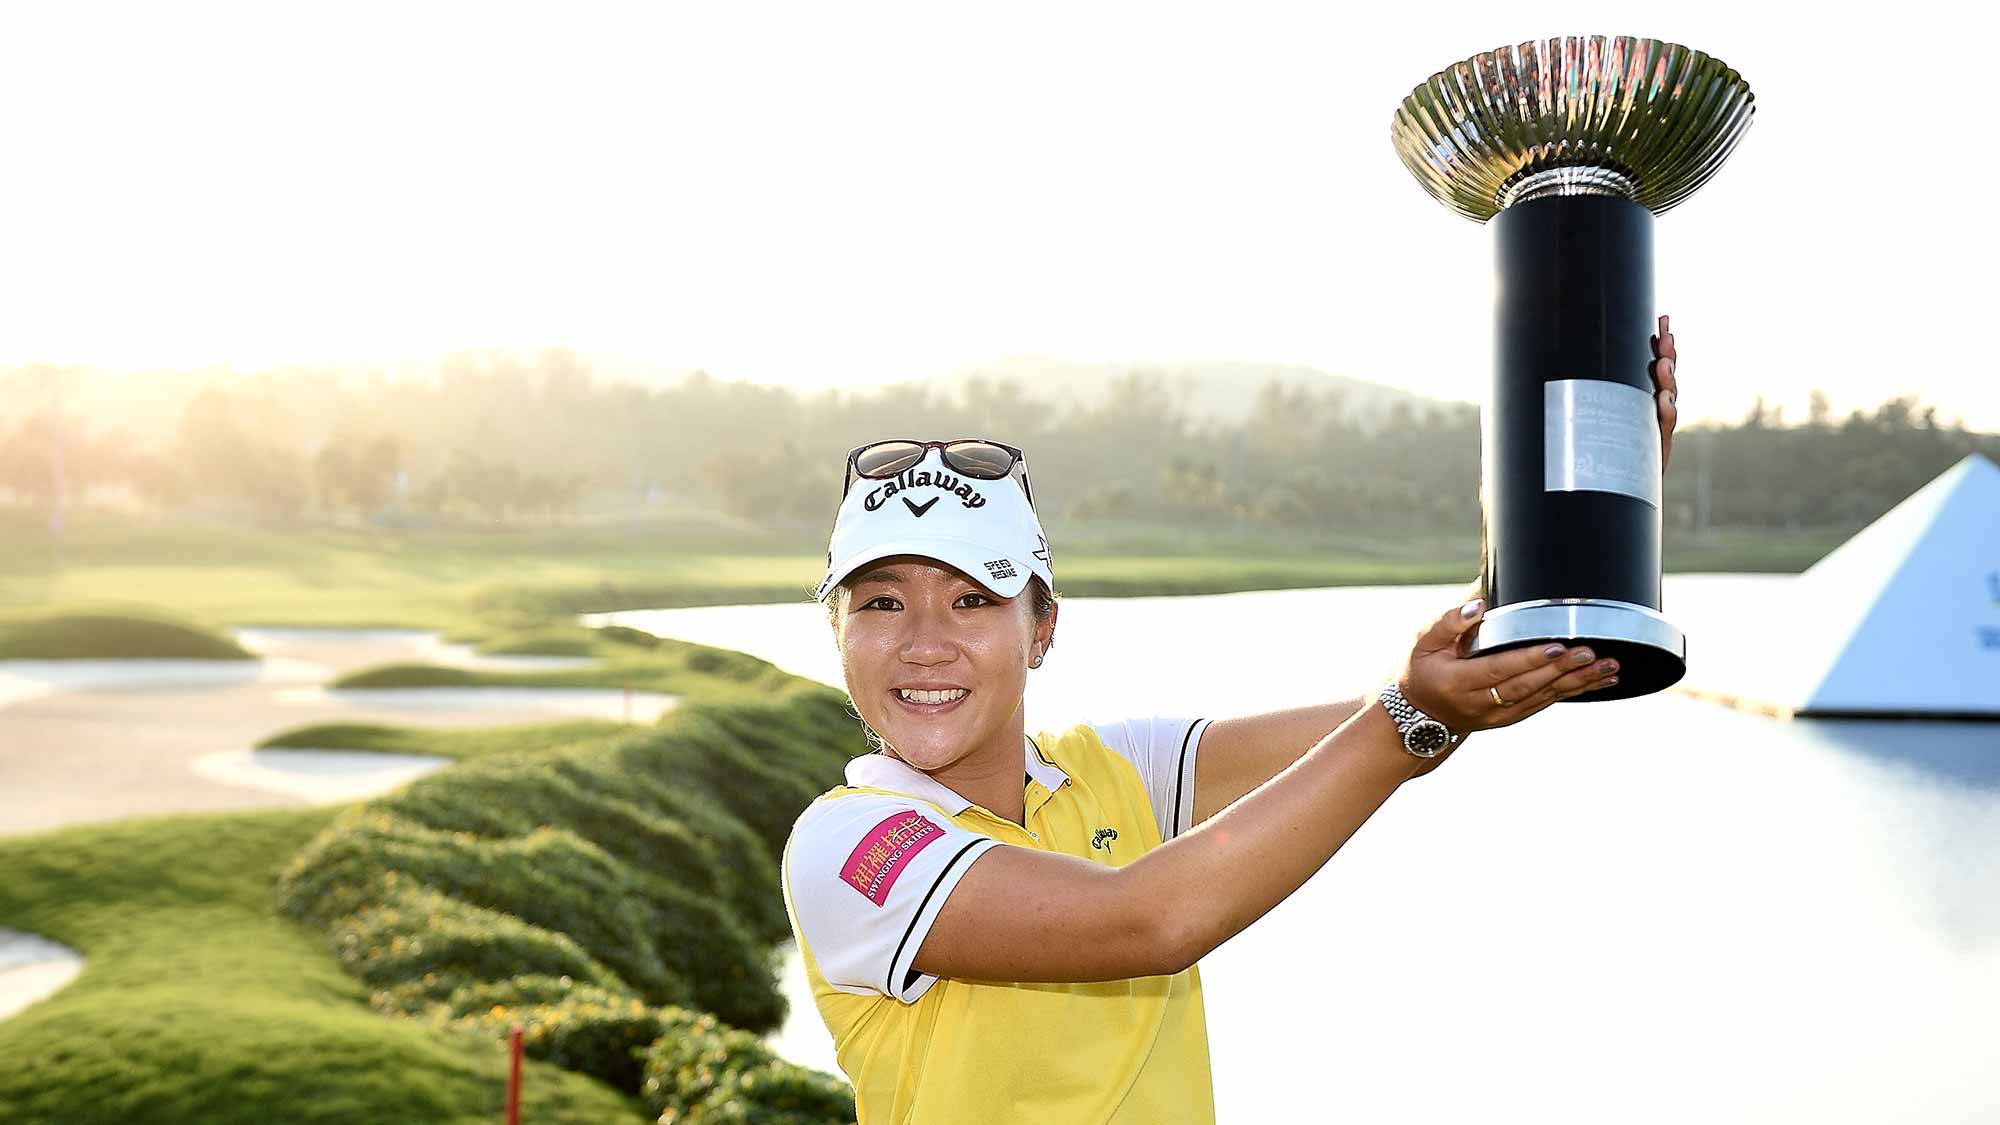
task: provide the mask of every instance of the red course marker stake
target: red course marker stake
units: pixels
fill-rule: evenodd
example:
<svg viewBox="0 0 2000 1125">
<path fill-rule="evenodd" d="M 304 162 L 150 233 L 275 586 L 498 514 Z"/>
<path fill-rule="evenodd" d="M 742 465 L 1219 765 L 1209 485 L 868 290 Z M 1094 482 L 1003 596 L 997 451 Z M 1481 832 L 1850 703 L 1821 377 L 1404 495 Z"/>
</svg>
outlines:
<svg viewBox="0 0 2000 1125">
<path fill-rule="evenodd" d="M 507 1091 L 505 1117 L 506 1125 L 520 1125 L 520 1095 L 523 1031 L 521 1024 L 512 1025 L 509 1038 L 510 1050 L 510 1064 Z"/>
</svg>

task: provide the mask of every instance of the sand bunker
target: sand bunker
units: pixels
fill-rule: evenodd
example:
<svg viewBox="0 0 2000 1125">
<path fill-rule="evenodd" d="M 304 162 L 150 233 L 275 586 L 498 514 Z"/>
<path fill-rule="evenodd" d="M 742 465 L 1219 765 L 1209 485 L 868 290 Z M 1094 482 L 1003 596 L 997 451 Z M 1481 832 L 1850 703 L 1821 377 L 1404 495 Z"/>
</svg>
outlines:
<svg viewBox="0 0 2000 1125">
<path fill-rule="evenodd" d="M 332 664 L 353 666 L 361 654 L 372 663 L 420 663 L 490 671 L 524 671 L 557 670 L 591 666 L 599 662 L 591 657 L 528 655 L 481 655 L 470 645 L 447 642 L 435 631 L 393 629 L 287 628 L 258 627 L 233 629 L 234 639 L 246 649 L 263 655 L 286 654 L 325 658 Z"/>
<path fill-rule="evenodd" d="M 81 971 L 84 959 L 75 951 L 39 936 L 0 927 L 0 1019 L 5 1019 L 61 989 Z"/>
<path fill-rule="evenodd" d="M 327 690 L 322 686 L 337 675 L 380 664 L 417 662 L 497 669 L 571 667 L 589 660 L 551 657 L 484 657 L 420 630 L 240 629 L 235 637 L 262 659 L 243 661 L 0 661 L 0 837 L 143 815 L 282 807 L 296 802 L 340 804 L 392 789 L 444 762 L 373 754 L 313 758 L 244 749 L 288 727 L 331 722 L 466 729 L 586 717 L 643 724 L 653 722 L 678 701 L 674 696 L 609 688 L 478 687 Z"/>
<path fill-rule="evenodd" d="M 256 682 L 269 672 L 260 661 L 230 661 L 133 659 L 125 660 L 0 660 L 0 709 L 60 692 L 109 689 L 206 688 Z"/>
<path fill-rule="evenodd" d="M 413 779 L 452 763 L 452 759 L 440 756 L 336 750 L 287 749 L 211 752 L 188 763 L 194 773 L 215 781 L 283 794 L 314 804 L 333 804 L 365 799 L 394 789 Z"/>
</svg>

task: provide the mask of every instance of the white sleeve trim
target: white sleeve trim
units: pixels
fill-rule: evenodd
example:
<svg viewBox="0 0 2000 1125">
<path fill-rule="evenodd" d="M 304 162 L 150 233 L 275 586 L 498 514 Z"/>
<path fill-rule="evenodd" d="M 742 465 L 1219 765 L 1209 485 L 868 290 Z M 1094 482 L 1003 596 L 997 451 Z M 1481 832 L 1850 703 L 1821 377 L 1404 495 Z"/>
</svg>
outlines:
<svg viewBox="0 0 2000 1125">
<path fill-rule="evenodd" d="M 1195 773 L 1200 739 L 1212 720 L 1204 718 L 1196 721 L 1184 734 L 1175 772 L 1176 797 L 1171 831 L 1162 835 L 1163 841 L 1174 838 L 1194 826 L 1194 809 L 1196 793 Z"/>
<path fill-rule="evenodd" d="M 1162 841 L 1173 839 L 1194 824 L 1195 774 L 1199 740 L 1211 720 L 1161 717 L 1090 723 L 1106 746 L 1131 762 L 1144 782 Z"/>
<path fill-rule="evenodd" d="M 816 800 L 795 823 L 784 854 L 782 875 L 794 926 L 828 986 L 849 994 L 891 996 L 905 1003 L 916 1001 L 936 978 L 911 973 L 911 965 L 949 895 L 975 859 L 1000 841 L 957 824 L 930 802 L 898 795 L 857 794 Z"/>
<path fill-rule="evenodd" d="M 957 883 L 972 866 L 973 861 L 1001 843 L 997 840 L 983 837 L 965 844 L 949 859 L 943 871 L 930 888 L 892 958 L 883 992 L 904 1003 L 915 1003 L 939 978 L 930 974 L 914 973 L 912 964 L 937 917 Z"/>
</svg>

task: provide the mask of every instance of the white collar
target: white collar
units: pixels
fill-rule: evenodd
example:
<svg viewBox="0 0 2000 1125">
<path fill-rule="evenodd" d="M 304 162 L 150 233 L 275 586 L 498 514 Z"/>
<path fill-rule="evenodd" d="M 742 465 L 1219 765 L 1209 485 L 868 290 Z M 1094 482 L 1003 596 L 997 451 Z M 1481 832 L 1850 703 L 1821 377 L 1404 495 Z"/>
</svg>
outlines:
<svg viewBox="0 0 2000 1125">
<path fill-rule="evenodd" d="M 1030 777 L 1052 793 L 1069 780 L 1068 774 L 1043 754 L 1031 736 L 1027 739 L 1026 770 Z"/>
<path fill-rule="evenodd" d="M 855 757 L 846 765 L 845 776 L 849 785 L 890 790 L 930 801 L 954 817 L 973 804 L 929 775 L 900 760 L 878 752 Z M 1069 780 L 1068 775 L 1051 760 L 1045 757 L 1032 737 L 1024 737 L 1024 762 L 1027 775 L 1053 793 Z"/>
</svg>

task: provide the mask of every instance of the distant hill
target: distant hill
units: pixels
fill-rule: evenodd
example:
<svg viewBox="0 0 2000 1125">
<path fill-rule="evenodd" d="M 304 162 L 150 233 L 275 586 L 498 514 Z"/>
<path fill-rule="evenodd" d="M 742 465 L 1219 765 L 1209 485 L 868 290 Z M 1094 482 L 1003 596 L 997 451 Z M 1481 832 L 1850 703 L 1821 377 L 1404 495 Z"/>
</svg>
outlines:
<svg viewBox="0 0 2000 1125">
<path fill-rule="evenodd" d="M 1101 400 L 1114 382 L 1132 373 L 1166 381 L 1177 405 L 1197 423 L 1236 425 L 1247 417 L 1261 388 L 1275 379 L 1289 389 L 1303 388 L 1319 394 L 1334 390 L 1345 396 L 1347 418 L 1370 427 L 1400 401 L 1418 409 L 1440 405 L 1445 401 L 1398 388 L 1298 365 L 1218 361 L 1175 363 L 1088 364 L 1041 356 L 1016 356 L 972 366 L 924 383 L 959 394 L 974 377 L 1017 382 L 1032 396 L 1066 405 L 1086 405 Z"/>
<path fill-rule="evenodd" d="M 1260 389 L 1274 379 L 1288 387 L 1344 394 L 1348 418 L 1369 427 L 1399 401 L 1419 409 L 1445 402 L 1399 388 L 1299 365 L 1234 362 L 1081 363 L 1045 356 L 1011 356 L 916 381 L 958 399 L 974 377 L 1016 382 L 1033 398 L 1069 407 L 1100 403 L 1113 382 L 1132 374 L 1164 381 L 1178 408 L 1198 425 L 1239 425 L 1247 416 Z M 297 368 L 251 373 L 222 368 L 115 375 L 79 369 L 62 381 L 63 393 L 55 395 L 55 382 L 28 369 L 0 371 L 0 426 L 9 426 L 60 401 L 73 416 L 88 419 L 93 430 L 119 432 L 143 445 L 170 439 L 188 402 L 205 386 L 286 388 L 284 396 L 307 418 L 319 417 L 341 384 L 372 378 L 431 379 L 446 365 L 443 361 L 408 362 L 392 373 L 379 368 Z M 626 384 L 660 392 L 680 385 L 694 369 L 621 357 L 554 353 L 592 376 L 597 384 Z M 491 350 L 455 352 L 452 357 L 472 368 L 501 363 L 536 378 L 551 367 L 549 356 Z M 871 397 L 889 384 L 842 388 L 850 396 Z M 795 388 L 793 393 L 806 400 L 822 392 Z"/>
<path fill-rule="evenodd" d="M 959 398 L 973 378 L 1016 382 L 1033 398 L 1066 406 L 1082 406 L 1100 402 L 1113 382 L 1132 373 L 1166 381 L 1178 407 L 1198 424 L 1238 425 L 1248 416 L 1260 388 L 1275 379 L 1288 388 L 1305 388 L 1315 392 L 1338 391 L 1345 394 L 1349 418 L 1364 426 L 1371 425 L 1399 401 L 1418 408 L 1447 402 L 1391 386 L 1300 365 L 1221 361 L 1114 363 L 1083 363 L 1050 356 L 1016 355 L 966 366 L 948 373 L 917 379 L 842 387 L 850 397 L 868 397 L 892 385 L 918 385 Z M 690 369 L 621 357 L 587 355 L 586 359 L 601 382 L 622 382 L 654 389 L 672 388 L 694 372 Z M 806 399 L 823 392 L 798 388 L 795 392 Z M 725 382 L 739 380 L 724 373 L 713 377 Z"/>
<path fill-rule="evenodd" d="M 1248 416 L 1259 390 L 1271 381 L 1320 393 L 1336 390 L 1345 396 L 1347 418 L 1365 427 L 1373 426 L 1398 401 L 1417 409 L 1453 403 L 1399 388 L 1301 365 L 1221 361 L 1113 363 L 1082 363 L 1049 356 L 1017 355 L 970 365 L 949 373 L 918 379 L 842 387 L 849 397 L 869 397 L 895 385 L 919 385 L 961 400 L 966 387 L 974 378 L 1014 382 L 1035 399 L 1065 406 L 1086 406 L 1101 402 L 1114 381 L 1133 374 L 1166 381 L 1176 405 L 1197 425 L 1238 425 Z M 665 389 L 681 383 L 694 370 L 620 357 L 586 355 L 600 382 L 620 382 L 655 389 Z M 824 391 L 794 389 L 801 398 L 810 398 Z M 739 381 L 734 376 L 721 375 L 719 382 Z"/>
</svg>

